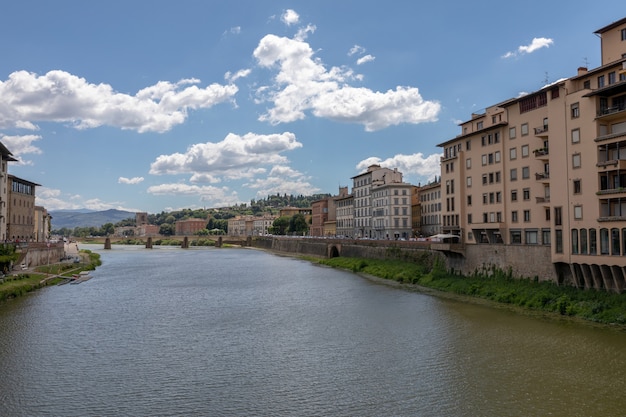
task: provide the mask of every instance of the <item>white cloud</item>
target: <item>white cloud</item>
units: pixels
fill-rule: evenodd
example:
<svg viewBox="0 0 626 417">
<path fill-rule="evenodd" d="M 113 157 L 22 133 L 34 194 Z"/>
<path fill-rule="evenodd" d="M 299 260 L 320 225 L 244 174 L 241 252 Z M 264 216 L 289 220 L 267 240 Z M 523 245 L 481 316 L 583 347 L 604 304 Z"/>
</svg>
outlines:
<svg viewBox="0 0 626 417">
<path fill-rule="evenodd" d="M 138 184 L 144 181 L 144 178 L 142 177 L 132 177 L 134 178 L 119 177 L 118 179 L 118 183 L 123 184 L 128 184 L 133 185 Z"/>
<path fill-rule="evenodd" d="M 436 175 L 440 175 L 440 162 L 441 154 L 433 154 L 425 157 L 423 153 L 417 153 L 408 155 L 402 154 L 398 154 L 390 158 L 383 160 L 377 157 L 371 157 L 359 162 L 356 167 L 359 172 L 365 171 L 370 165 L 377 164 L 382 167 L 392 169 L 396 168 L 403 174 L 405 183 L 408 182 L 405 176 L 414 176 L 426 179 L 430 179 Z"/>
<path fill-rule="evenodd" d="M 15 135 L 17 136 L 1 135 L 0 133 L 0 140 L 14 156 L 18 157 L 25 154 L 40 154 L 42 153 L 41 149 L 32 144 L 35 142 L 42 139 L 42 137 L 38 135 Z"/>
<path fill-rule="evenodd" d="M 504 54 L 501 58 L 509 58 L 517 56 L 519 54 L 529 54 L 534 52 L 542 48 L 547 48 L 555 42 L 551 38 L 546 38 L 540 37 L 542 38 L 534 38 L 529 45 L 523 45 L 518 47 L 516 51 L 510 51 Z"/>
<path fill-rule="evenodd" d="M 147 192 L 154 195 L 164 195 L 190 197 L 198 197 L 199 200 L 216 207 L 223 206 L 228 206 L 236 204 L 240 202 L 236 192 L 230 190 L 226 187 L 203 186 L 195 185 L 191 185 L 183 183 L 171 183 L 169 184 L 163 184 L 149 187 Z"/>
<path fill-rule="evenodd" d="M 419 123 L 436 121 L 441 107 L 437 101 L 424 101 L 416 87 L 401 87 L 382 93 L 363 88 L 352 87 L 347 83 L 360 78 L 347 68 L 333 67 L 327 70 L 319 59 L 315 58 L 313 51 L 308 43 L 299 40 L 271 35 L 265 36 L 254 51 L 254 55 L 261 67 L 278 68 L 274 86 L 260 86 L 257 90 L 258 102 L 269 101 L 274 105 L 258 119 L 269 122 L 274 125 L 303 119 L 307 111 L 318 117 L 325 117 L 337 121 L 363 124 L 368 131 L 377 130 L 403 123 Z"/>
<path fill-rule="evenodd" d="M 60 210 L 73 210 L 86 208 L 87 209 L 99 211 L 102 210 L 115 209 L 127 211 L 141 211 L 141 210 L 125 207 L 123 202 L 106 202 L 96 198 L 84 200 L 80 195 L 65 195 L 58 189 L 54 189 L 41 186 L 36 188 L 36 205 L 43 206 L 49 211 Z"/>
<path fill-rule="evenodd" d="M 298 13 L 291 9 L 287 9 L 281 16 L 281 21 L 288 26 L 290 26 L 298 23 L 299 21 L 299 15 Z"/>
<path fill-rule="evenodd" d="M 365 53 L 366 49 L 363 47 L 359 45 L 355 44 L 350 50 L 348 53 L 348 56 L 352 56 L 352 55 Z"/>
<path fill-rule="evenodd" d="M 263 135 L 253 133 L 249 133 L 242 136 L 230 133 L 220 142 L 215 143 L 211 142 L 196 144 L 189 147 L 185 153 L 176 153 L 169 155 L 161 155 L 151 164 L 150 173 L 155 175 L 192 173 L 194 181 L 218 182 L 217 177 L 232 179 L 250 178 L 260 173 L 263 166 L 286 163 L 288 159 L 280 154 L 289 151 L 302 147 L 301 143 L 297 142 L 295 135 L 289 131 L 284 133 Z"/>
<path fill-rule="evenodd" d="M 248 76 L 251 72 L 251 69 L 243 69 L 234 73 L 234 74 L 230 72 L 227 72 L 224 77 L 229 83 L 231 83 L 239 79 L 240 78 L 244 78 Z"/>
<path fill-rule="evenodd" d="M 116 92 L 109 84 L 90 84 L 84 79 L 63 71 L 56 70 L 49 72 L 42 76 L 24 71 L 18 71 L 10 74 L 8 80 L 0 82 L 0 127 L 15 127 L 34 126 L 33 122 L 42 121 L 71 123 L 77 129 L 93 128 L 104 125 L 142 132 L 164 132 L 185 121 L 189 110 L 211 107 L 217 104 L 231 100 L 238 90 L 234 84 L 225 85 L 213 84 L 203 88 L 198 88 L 199 79 L 188 79 L 173 83 L 162 81 L 141 90 L 134 96 Z"/>
<path fill-rule="evenodd" d="M 250 188 L 257 190 L 256 197 L 265 197 L 268 195 L 278 194 L 311 195 L 320 192 L 320 189 L 309 183 L 310 178 L 302 173 L 287 166 L 282 165 L 278 165 L 273 167 L 266 178 L 258 178 L 244 185 Z"/>
<path fill-rule="evenodd" d="M 357 65 L 361 65 L 365 63 L 370 62 L 375 60 L 375 57 L 369 54 L 360 58 L 356 61 Z"/>
</svg>

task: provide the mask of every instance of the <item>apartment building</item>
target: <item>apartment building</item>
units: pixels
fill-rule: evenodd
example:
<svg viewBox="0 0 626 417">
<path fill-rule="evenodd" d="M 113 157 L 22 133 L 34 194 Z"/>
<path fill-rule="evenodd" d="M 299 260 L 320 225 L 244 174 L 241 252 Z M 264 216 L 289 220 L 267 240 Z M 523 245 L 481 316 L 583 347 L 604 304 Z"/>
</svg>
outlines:
<svg viewBox="0 0 626 417">
<path fill-rule="evenodd" d="M 241 237 L 265 235 L 269 233 L 269 229 L 271 228 L 276 217 L 270 215 L 266 215 L 261 217 L 253 216 L 236 216 L 238 217 L 228 219 L 228 235 L 231 236 Z"/>
<path fill-rule="evenodd" d="M 8 213 L 8 171 L 8 162 L 13 162 L 17 161 L 9 150 L 0 142 L 0 239 L 4 241 L 10 238 L 7 233 Z"/>
<path fill-rule="evenodd" d="M 626 246 L 626 17 L 596 31 L 601 41 L 601 66 L 595 69 L 579 68 L 575 76 L 551 84 L 529 94 L 493 105 L 461 124 L 461 134 L 440 144 L 443 149 L 441 187 L 442 217 L 442 231 L 460 235 L 466 244 L 544 247 L 553 265 L 555 280 L 586 288 L 606 288 L 620 291 L 625 288 Z"/>
<path fill-rule="evenodd" d="M 354 196 L 348 192 L 348 187 L 340 187 L 339 191 L 339 195 L 333 198 L 334 202 L 336 223 L 336 235 L 340 237 L 350 238 L 354 238 Z"/>
<path fill-rule="evenodd" d="M 311 211 L 312 213 L 311 224 L 309 232 L 310 236 L 315 236 L 317 237 L 324 236 L 324 224 L 328 221 L 329 211 L 329 198 L 324 198 L 311 203 Z"/>
<path fill-rule="evenodd" d="M 402 182 L 402 174 L 395 169 L 381 168 L 380 165 L 372 165 L 368 167 L 367 171 L 351 178 L 353 181 L 352 193 L 354 198 L 354 205 L 353 209 L 354 217 L 354 237 L 369 238 L 377 237 L 379 233 L 376 233 L 373 223 L 372 188 L 375 183 L 378 185 Z"/>
<path fill-rule="evenodd" d="M 412 237 L 411 222 L 411 193 L 413 186 L 410 184 L 402 182 L 402 175 L 394 170 L 394 175 L 384 175 L 380 178 L 373 181 L 371 191 L 372 233 L 372 237 L 376 239 L 407 239 Z"/>
<path fill-rule="evenodd" d="M 41 206 L 35 206 L 34 209 L 35 214 L 34 219 L 34 242 L 45 242 L 49 239 L 50 235 L 51 220 L 52 218 L 45 208 Z"/>
<path fill-rule="evenodd" d="M 191 218 L 183 220 L 179 220 L 175 222 L 175 235 L 180 236 L 192 236 L 196 234 L 200 231 L 206 229 L 207 221 L 206 219 L 196 218 Z"/>
<path fill-rule="evenodd" d="M 7 222 L 7 237 L 12 240 L 29 241 L 35 239 L 35 189 L 38 184 L 25 180 L 9 174 L 8 177 L 8 215 L 9 219 Z"/>
<path fill-rule="evenodd" d="M 441 177 L 429 183 L 420 187 L 419 197 L 420 201 L 421 218 L 420 227 L 420 235 L 426 237 L 441 233 L 442 232 L 441 219 Z"/>
</svg>

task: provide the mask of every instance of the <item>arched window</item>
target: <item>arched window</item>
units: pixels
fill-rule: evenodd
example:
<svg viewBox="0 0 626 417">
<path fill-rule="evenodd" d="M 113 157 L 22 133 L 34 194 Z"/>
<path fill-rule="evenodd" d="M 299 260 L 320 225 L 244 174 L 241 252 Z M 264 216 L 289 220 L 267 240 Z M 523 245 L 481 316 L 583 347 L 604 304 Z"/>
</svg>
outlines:
<svg viewBox="0 0 626 417">
<path fill-rule="evenodd" d="M 597 253 L 597 236 L 596 229 L 589 229 L 589 254 L 592 255 L 596 255 Z"/>
<path fill-rule="evenodd" d="M 620 243 L 620 230 L 617 228 L 612 228 L 611 231 L 611 255 L 613 255 L 617 256 L 621 255 Z"/>
<path fill-rule="evenodd" d="M 571 232 L 571 250 L 572 254 L 578 254 L 579 252 L 579 243 L 578 239 L 579 237 L 578 230 L 576 229 L 572 229 Z"/>
<path fill-rule="evenodd" d="M 580 253 L 583 254 L 587 254 L 588 252 L 587 229 L 580 229 Z"/>
<path fill-rule="evenodd" d="M 605 228 L 601 228 L 603 229 L 600 229 L 600 254 L 603 255 L 608 255 L 609 253 L 609 230 Z"/>
</svg>

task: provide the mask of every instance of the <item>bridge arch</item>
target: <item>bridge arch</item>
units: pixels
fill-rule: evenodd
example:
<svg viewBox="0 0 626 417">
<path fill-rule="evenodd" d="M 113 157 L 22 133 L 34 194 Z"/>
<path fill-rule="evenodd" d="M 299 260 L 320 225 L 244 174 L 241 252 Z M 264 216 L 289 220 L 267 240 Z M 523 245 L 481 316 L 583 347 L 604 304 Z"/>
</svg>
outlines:
<svg viewBox="0 0 626 417">
<path fill-rule="evenodd" d="M 341 245 L 337 245 L 333 244 L 328 246 L 328 258 L 332 258 L 341 256 Z"/>
</svg>

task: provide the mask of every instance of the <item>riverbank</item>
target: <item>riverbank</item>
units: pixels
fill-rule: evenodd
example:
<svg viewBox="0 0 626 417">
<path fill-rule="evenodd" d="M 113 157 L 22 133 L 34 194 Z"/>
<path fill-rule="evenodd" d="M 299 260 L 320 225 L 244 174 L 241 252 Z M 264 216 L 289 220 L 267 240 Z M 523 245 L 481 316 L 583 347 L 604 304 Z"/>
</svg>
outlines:
<svg viewBox="0 0 626 417">
<path fill-rule="evenodd" d="M 5 276 L 0 279 L 0 302 L 22 296 L 32 291 L 48 286 L 57 284 L 65 280 L 70 278 L 73 274 L 77 274 L 83 271 L 95 270 L 97 266 L 101 265 L 100 255 L 88 250 L 81 250 L 80 255 L 81 263 L 76 263 L 62 262 L 44 266 L 37 267 L 30 270 L 24 270 L 17 273 Z"/>
<path fill-rule="evenodd" d="M 492 270 L 468 277 L 447 273 L 440 264 L 426 265 L 394 260 L 376 260 L 357 258 L 338 258 L 324 259 L 309 257 L 300 257 L 312 262 L 332 267 L 344 269 L 387 283 L 400 286 L 406 290 L 422 292 L 441 297 L 511 309 L 525 314 L 578 321 L 626 331 L 626 295 L 594 290 L 583 290 L 571 287 L 559 286 L 550 282 L 539 282 L 527 279 L 517 279 L 502 271 Z"/>
</svg>

